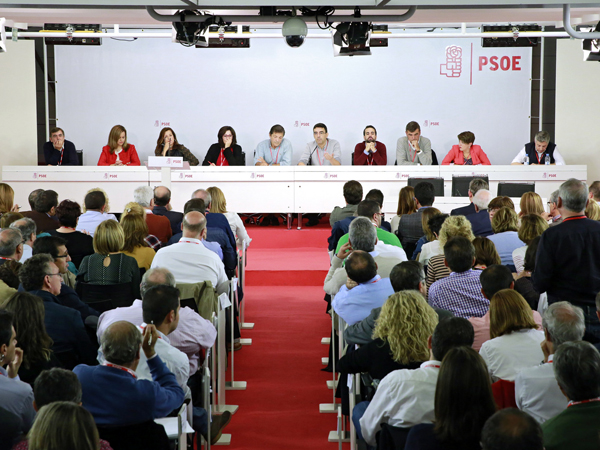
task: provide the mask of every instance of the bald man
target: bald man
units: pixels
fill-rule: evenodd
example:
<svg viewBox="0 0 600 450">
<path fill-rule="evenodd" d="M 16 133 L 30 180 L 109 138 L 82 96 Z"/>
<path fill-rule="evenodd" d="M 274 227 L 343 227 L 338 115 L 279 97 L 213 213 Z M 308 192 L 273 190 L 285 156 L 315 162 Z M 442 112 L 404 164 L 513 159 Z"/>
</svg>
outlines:
<svg viewBox="0 0 600 450">
<path fill-rule="evenodd" d="M 183 217 L 183 213 L 174 211 L 171 210 L 170 199 L 171 201 L 171 190 L 164 186 L 159 186 L 154 189 L 154 206 L 152 210 L 152 214 L 163 216 L 168 218 L 171 224 L 172 232 L 173 235 L 180 233 L 181 229 L 181 224 Z"/>
<path fill-rule="evenodd" d="M 210 281 L 219 294 L 227 291 L 228 281 L 223 264 L 217 255 L 203 245 L 201 241 L 206 238 L 206 218 L 201 212 L 191 211 L 186 214 L 183 219 L 183 234 L 178 243 L 160 249 L 155 256 L 151 268 L 161 267 L 169 269 L 175 277 L 177 283 L 196 283 L 206 281 Z"/>
</svg>

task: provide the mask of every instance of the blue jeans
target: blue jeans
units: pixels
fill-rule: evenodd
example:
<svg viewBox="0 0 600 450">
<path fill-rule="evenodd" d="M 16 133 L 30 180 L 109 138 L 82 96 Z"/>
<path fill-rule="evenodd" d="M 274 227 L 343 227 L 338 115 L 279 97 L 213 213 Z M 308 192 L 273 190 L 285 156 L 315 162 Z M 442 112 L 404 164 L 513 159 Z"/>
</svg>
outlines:
<svg viewBox="0 0 600 450">
<path fill-rule="evenodd" d="M 192 427 L 196 432 L 206 436 L 208 429 L 208 417 L 207 412 L 204 408 L 200 407 L 193 407 L 193 422 Z"/>
</svg>

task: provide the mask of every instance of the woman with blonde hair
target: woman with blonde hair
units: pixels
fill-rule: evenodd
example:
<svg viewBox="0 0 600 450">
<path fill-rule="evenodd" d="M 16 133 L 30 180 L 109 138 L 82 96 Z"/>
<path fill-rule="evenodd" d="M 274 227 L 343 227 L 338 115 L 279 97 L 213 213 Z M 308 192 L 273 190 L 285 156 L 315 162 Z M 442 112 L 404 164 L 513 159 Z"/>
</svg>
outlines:
<svg viewBox="0 0 600 450">
<path fill-rule="evenodd" d="M 248 235 L 242 220 L 237 213 L 227 211 L 226 199 L 222 191 L 217 187 L 209 187 L 207 190 L 211 197 L 211 212 L 224 214 L 228 221 L 234 236 L 236 236 L 237 247 L 238 249 L 247 248 L 252 240 Z"/>
<path fill-rule="evenodd" d="M 11 212 L 18 212 L 20 208 L 18 204 L 14 204 L 14 191 L 11 186 L 5 183 L 0 183 L 0 217 L 6 213 Z"/>
<path fill-rule="evenodd" d="M 98 225 L 94 234 L 93 243 L 95 253 L 84 258 L 79 268 L 79 272 L 77 276 L 78 288 L 80 283 L 85 283 L 101 285 L 112 285 L 130 283 L 134 297 L 139 299 L 140 272 L 137 262 L 134 258 L 125 254 L 121 251 L 124 247 L 125 239 L 122 227 L 118 222 L 111 220 L 105 220 Z"/>
<path fill-rule="evenodd" d="M 100 450 L 100 442 L 99 435 L 92 414 L 82 407 L 72 402 L 61 401 L 51 403 L 41 408 L 28 435 L 28 450 Z"/>
<path fill-rule="evenodd" d="M 135 202 L 131 202 L 126 205 L 120 220 L 121 227 L 123 228 L 124 238 L 124 243 L 122 250 L 125 255 L 133 257 L 137 262 L 139 268 L 147 270 L 150 268 L 156 252 L 146 243 L 146 238 L 149 233 L 147 224 L 145 220 L 145 209 Z"/>
<path fill-rule="evenodd" d="M 437 208 L 433 207 L 423 209 L 421 216 L 421 224 L 425 235 L 421 237 L 417 242 L 415 249 L 411 258 L 413 260 L 419 260 L 419 256 L 422 250 L 422 247 L 426 244 L 435 241 L 437 238 L 438 230 L 434 233 L 431 229 L 429 225 L 429 220 L 434 217 L 438 216 L 442 214 Z"/>
<path fill-rule="evenodd" d="M 402 215 L 408 215 L 417 212 L 417 207 L 415 198 L 414 193 L 414 188 L 411 186 L 405 186 L 400 190 L 398 202 L 397 213 L 391 220 L 391 232 L 395 234 L 398 228 L 400 219 Z"/>
<path fill-rule="evenodd" d="M 487 237 L 495 244 L 495 246 L 501 258 L 501 264 L 509 266 L 513 272 L 517 272 L 512 259 L 512 254 L 514 250 L 524 245 L 523 241 L 519 240 L 518 233 L 519 227 L 517 214 L 514 210 L 507 207 L 501 207 L 495 214 L 491 222 L 492 228 L 494 234 Z"/>
<path fill-rule="evenodd" d="M 589 199 L 588 203 L 585 209 L 585 214 L 589 219 L 597 221 L 600 221 L 600 207 L 598 203 L 593 199 Z"/>
<path fill-rule="evenodd" d="M 483 343 L 480 352 L 494 381 L 501 379 L 509 381 L 514 381 L 517 375 L 522 369 L 539 364 L 544 358 L 540 345 L 544 338 L 544 332 L 539 330 L 533 316 L 533 311 L 524 298 L 517 291 L 510 289 L 505 289 L 496 293 L 490 301 L 490 340 Z"/>
<path fill-rule="evenodd" d="M 127 142 L 127 130 L 121 125 L 115 125 L 110 131 L 107 145 L 102 148 L 102 151 L 97 166 L 140 166 L 140 160 L 134 145 Z"/>
<path fill-rule="evenodd" d="M 532 240 L 542 234 L 549 227 L 548 223 L 541 215 L 535 214 L 528 214 L 521 217 L 521 224 L 518 233 L 518 238 L 526 244 L 524 246 L 516 248 L 512 253 L 513 262 L 516 269 L 516 273 L 522 273 L 527 247 Z"/>
<path fill-rule="evenodd" d="M 526 192 L 521 196 L 519 217 L 523 217 L 524 215 L 533 214 L 541 215 L 545 214 L 542 198 L 537 193 L 533 192 Z"/>
</svg>

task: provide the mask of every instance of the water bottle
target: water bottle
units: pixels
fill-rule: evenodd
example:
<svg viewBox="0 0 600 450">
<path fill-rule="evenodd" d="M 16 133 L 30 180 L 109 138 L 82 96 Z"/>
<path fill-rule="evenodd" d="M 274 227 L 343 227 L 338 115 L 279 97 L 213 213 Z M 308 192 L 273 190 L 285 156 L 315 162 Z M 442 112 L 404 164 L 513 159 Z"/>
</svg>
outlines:
<svg viewBox="0 0 600 450">
<path fill-rule="evenodd" d="M 550 165 L 550 156 L 551 155 L 547 154 L 545 156 L 545 165 Z"/>
<path fill-rule="evenodd" d="M 525 156 L 524 165 L 529 165 L 530 163 L 529 156 L 527 155 Z"/>
</svg>

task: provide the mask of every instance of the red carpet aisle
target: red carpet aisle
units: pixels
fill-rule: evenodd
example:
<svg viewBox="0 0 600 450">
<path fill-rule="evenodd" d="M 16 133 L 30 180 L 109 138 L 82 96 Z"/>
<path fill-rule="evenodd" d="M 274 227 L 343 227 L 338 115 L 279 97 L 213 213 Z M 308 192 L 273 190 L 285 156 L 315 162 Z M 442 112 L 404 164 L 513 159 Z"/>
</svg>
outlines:
<svg viewBox="0 0 600 450">
<path fill-rule="evenodd" d="M 255 323 L 254 330 L 242 330 L 242 336 L 253 339 L 252 345 L 245 347 L 235 355 L 235 379 L 249 383 L 246 391 L 227 391 L 227 403 L 240 406 L 226 430 L 232 437 L 231 449 L 286 449 L 337 449 L 337 443 L 327 443 L 328 431 L 336 429 L 336 414 L 319 414 L 319 403 L 332 402 L 332 392 L 326 388 L 326 381 L 332 375 L 321 371 L 321 357 L 327 356 L 328 347 L 319 342 L 330 332 L 330 321 L 324 310 L 322 283 L 329 267 L 326 245 L 329 229 L 288 230 L 281 226 L 263 228 L 253 227 L 248 230 L 252 239 L 247 266 L 246 321 Z"/>
</svg>

